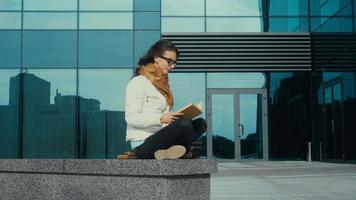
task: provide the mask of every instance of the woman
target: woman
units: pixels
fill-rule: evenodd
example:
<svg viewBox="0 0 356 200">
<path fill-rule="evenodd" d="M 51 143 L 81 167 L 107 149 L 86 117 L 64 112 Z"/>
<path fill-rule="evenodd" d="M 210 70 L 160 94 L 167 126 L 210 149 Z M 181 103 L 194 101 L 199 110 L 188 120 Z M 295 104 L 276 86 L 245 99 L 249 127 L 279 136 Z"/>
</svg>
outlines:
<svg viewBox="0 0 356 200">
<path fill-rule="evenodd" d="M 187 158 L 191 157 L 190 146 L 192 142 L 197 140 L 206 130 L 207 126 L 205 120 L 200 118 L 192 121 L 182 117 L 182 113 L 172 112 L 173 102 L 173 96 L 168 81 L 168 73 L 175 67 L 177 58 L 179 54 L 178 50 L 173 43 L 167 40 L 158 40 L 138 62 L 138 67 L 133 77 L 126 87 L 126 95 L 125 118 L 127 124 L 127 131 L 126 140 L 130 142 L 133 150 L 118 156 L 118 159 L 125 159 L 136 158 L 149 159 L 153 158 L 160 159 L 175 159 L 183 156 Z"/>
</svg>

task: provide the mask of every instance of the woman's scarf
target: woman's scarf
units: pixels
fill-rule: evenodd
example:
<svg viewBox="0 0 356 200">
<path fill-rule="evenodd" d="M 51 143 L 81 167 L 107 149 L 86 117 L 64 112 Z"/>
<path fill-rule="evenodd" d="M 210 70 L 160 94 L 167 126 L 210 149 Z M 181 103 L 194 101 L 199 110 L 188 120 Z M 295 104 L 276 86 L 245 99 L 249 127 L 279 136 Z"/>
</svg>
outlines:
<svg viewBox="0 0 356 200">
<path fill-rule="evenodd" d="M 159 67 L 152 63 L 148 64 L 140 67 L 139 74 L 146 77 L 155 87 L 165 98 L 167 103 L 170 107 L 171 109 L 173 106 L 173 95 L 171 91 L 170 87 L 168 83 L 168 75 L 163 73 L 163 72 Z"/>
</svg>

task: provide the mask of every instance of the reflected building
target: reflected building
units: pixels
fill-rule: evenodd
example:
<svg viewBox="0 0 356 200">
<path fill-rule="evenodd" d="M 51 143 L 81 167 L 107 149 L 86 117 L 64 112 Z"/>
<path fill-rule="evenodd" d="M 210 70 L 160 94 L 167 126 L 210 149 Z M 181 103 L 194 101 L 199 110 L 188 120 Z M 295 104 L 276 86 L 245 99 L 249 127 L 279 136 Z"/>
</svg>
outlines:
<svg viewBox="0 0 356 200">
<path fill-rule="evenodd" d="M 139 59 L 154 42 L 161 38 L 170 40 L 176 44 L 181 53 L 176 66 L 170 75 L 170 83 L 174 94 L 176 107 L 201 101 L 205 102 L 205 112 L 200 116 L 206 119 L 210 128 L 201 138 L 203 149 L 202 155 L 208 158 L 234 160 L 254 159 L 269 160 L 304 160 L 307 156 L 307 143 L 311 143 L 312 159 L 317 161 L 340 162 L 356 162 L 356 155 L 353 116 L 355 112 L 356 86 L 356 43 L 356 0 L 209 0 L 189 1 L 189 7 L 180 1 L 160 0 L 90 1 L 69 1 L 53 4 L 46 0 L 2 1 L 0 10 L 0 158 L 112 158 L 119 152 L 130 149 L 124 134 L 126 127 L 124 118 L 125 88 Z"/>
<path fill-rule="evenodd" d="M 95 99 L 87 99 L 79 96 L 79 105 L 81 109 L 80 116 L 80 140 L 76 139 L 78 130 L 76 126 L 77 118 L 77 97 L 74 95 L 66 95 L 62 96 L 57 90 L 54 99 L 54 104 L 50 104 L 50 82 L 28 73 L 22 73 L 10 79 L 10 93 L 9 106 L 0 106 L 0 122 L 7 126 L 2 126 L 2 136 L 8 140 L 8 144 L 2 146 L 4 153 L 3 157 L 13 154 L 13 157 L 17 157 L 16 153 L 10 152 L 6 152 L 6 148 L 13 149 L 13 145 L 18 143 L 19 135 L 6 133 L 16 133 L 19 125 L 5 122 L 16 122 L 18 120 L 10 118 L 16 117 L 16 110 L 19 100 L 19 92 L 23 95 L 24 106 L 23 111 L 24 122 L 22 126 L 23 130 L 23 156 L 27 158 L 75 158 L 77 149 L 79 147 L 81 156 L 85 158 L 89 157 L 101 158 L 114 157 L 119 153 L 131 147 L 125 142 L 126 125 L 124 119 L 124 112 L 120 111 L 106 111 L 100 109 L 100 101 Z M 25 87 L 20 89 L 18 83 L 23 81 Z"/>
</svg>

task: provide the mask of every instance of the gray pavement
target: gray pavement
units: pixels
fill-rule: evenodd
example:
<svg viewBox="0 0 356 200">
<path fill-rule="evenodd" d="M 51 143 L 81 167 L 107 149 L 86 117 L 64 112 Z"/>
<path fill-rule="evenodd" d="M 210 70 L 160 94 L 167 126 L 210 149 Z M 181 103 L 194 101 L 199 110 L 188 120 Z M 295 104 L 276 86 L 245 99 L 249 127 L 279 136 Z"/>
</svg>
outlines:
<svg viewBox="0 0 356 200">
<path fill-rule="evenodd" d="M 328 200 L 356 200 L 356 165 L 352 164 L 342 164 L 318 162 L 290 161 L 276 161 L 262 162 L 245 162 L 223 163 L 218 163 L 218 173 L 213 175 L 211 179 L 211 199 L 216 200 L 224 199 L 249 200 Z"/>
</svg>

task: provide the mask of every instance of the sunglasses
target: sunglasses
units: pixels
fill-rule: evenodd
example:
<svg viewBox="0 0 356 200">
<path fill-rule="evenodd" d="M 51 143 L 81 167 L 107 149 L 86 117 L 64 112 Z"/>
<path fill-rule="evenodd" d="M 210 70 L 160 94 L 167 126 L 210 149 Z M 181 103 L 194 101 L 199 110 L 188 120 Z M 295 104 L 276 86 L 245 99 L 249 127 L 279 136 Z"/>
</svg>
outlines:
<svg viewBox="0 0 356 200">
<path fill-rule="evenodd" d="M 163 56 L 157 56 L 159 57 L 165 60 L 166 60 L 169 65 L 176 65 L 177 63 L 177 61 Z"/>
</svg>

